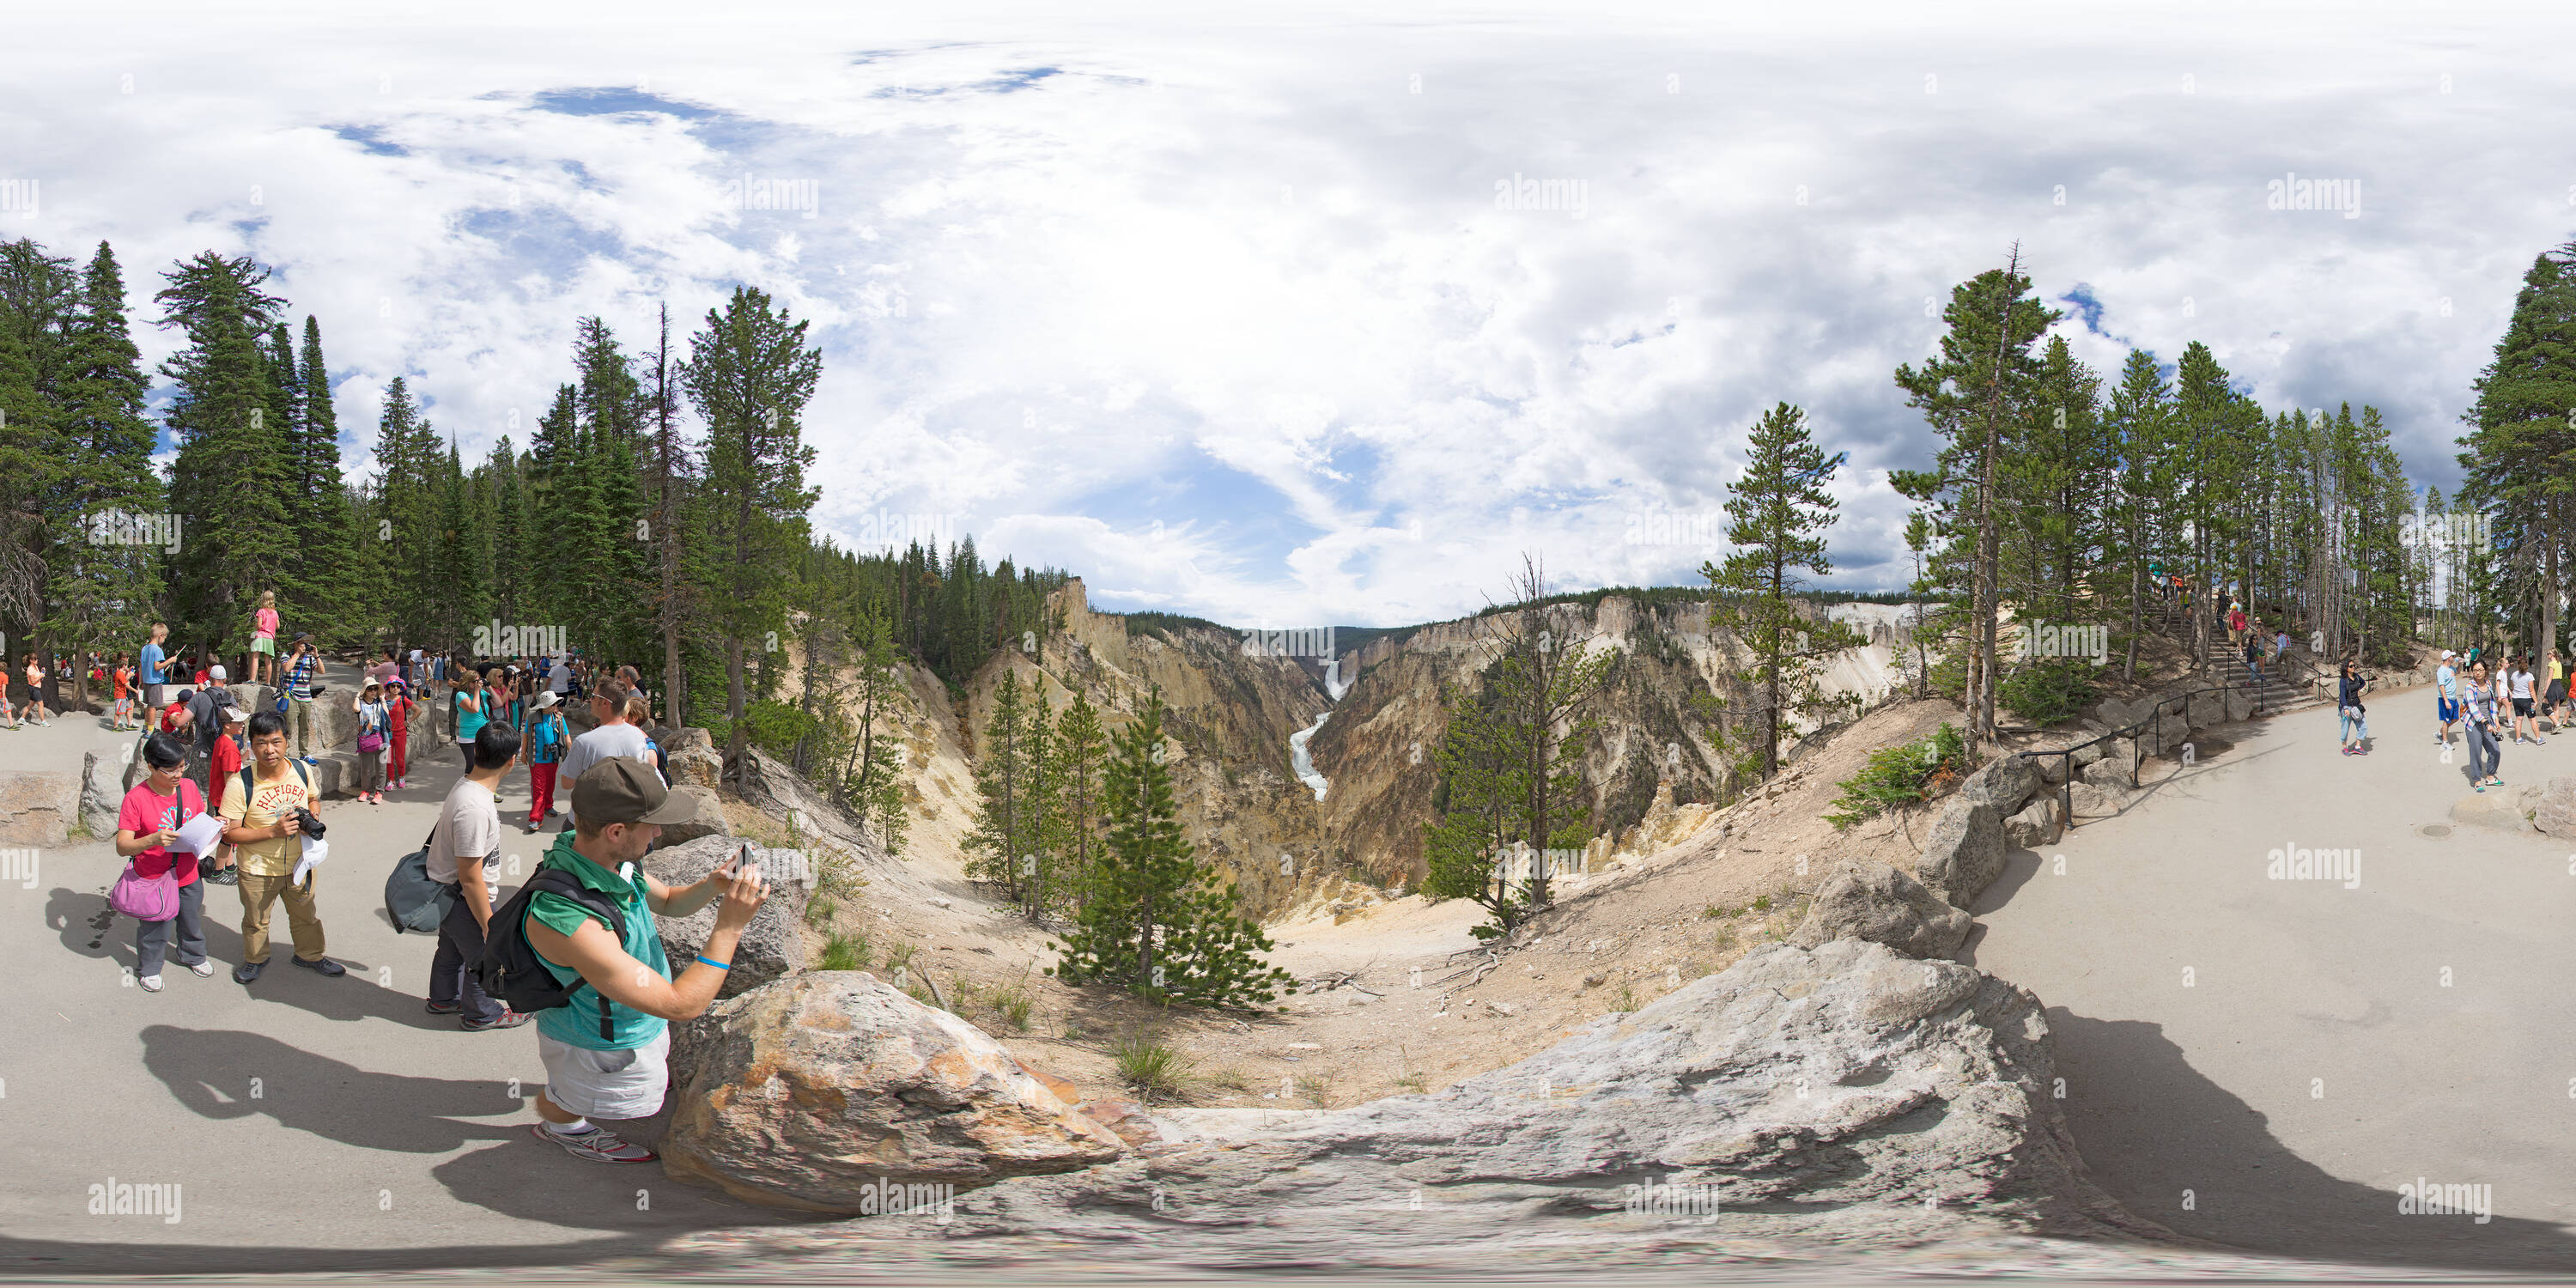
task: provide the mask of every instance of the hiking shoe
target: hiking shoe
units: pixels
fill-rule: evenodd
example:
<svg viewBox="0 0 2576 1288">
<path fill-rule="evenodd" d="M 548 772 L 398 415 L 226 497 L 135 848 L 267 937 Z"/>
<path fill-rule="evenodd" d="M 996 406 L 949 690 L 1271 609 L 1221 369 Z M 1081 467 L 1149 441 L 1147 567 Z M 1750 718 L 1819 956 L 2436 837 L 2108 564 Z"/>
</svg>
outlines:
<svg viewBox="0 0 2576 1288">
<path fill-rule="evenodd" d="M 327 957 L 320 958 L 310 961 L 298 957 L 290 959 L 297 965 L 314 971 L 327 977 L 337 977 L 345 974 L 345 967 Z"/>
<path fill-rule="evenodd" d="M 658 1155 L 602 1129 L 594 1128 L 589 1132 L 572 1135 L 559 1134 L 543 1122 L 531 1126 L 531 1130 L 539 1139 L 559 1145 L 577 1157 L 590 1161 L 620 1163 L 638 1163 L 654 1161 Z"/>
<path fill-rule="evenodd" d="M 465 1030 L 474 1032 L 518 1027 L 527 1023 L 534 1017 L 530 1014 L 505 1009 L 504 1015 L 488 1022 L 478 1022 L 468 1019 L 460 1021 L 460 1027 Z"/>
<path fill-rule="evenodd" d="M 455 1015 L 461 1013 L 461 1004 L 454 1002 L 445 1002 L 429 1001 L 425 1007 L 427 1013 L 434 1015 Z"/>
<path fill-rule="evenodd" d="M 158 992 L 162 990 L 163 982 L 159 974 L 138 977 L 138 982 L 143 989 L 148 992 Z"/>
<path fill-rule="evenodd" d="M 232 973 L 233 981 L 246 985 L 257 979 L 264 970 L 266 962 L 245 962 L 238 964 Z"/>
<path fill-rule="evenodd" d="M 202 959 L 197 962 L 189 965 L 189 969 L 199 977 L 211 977 L 215 972 L 215 967 L 211 959 Z"/>
<path fill-rule="evenodd" d="M 239 883 L 238 867 L 225 867 L 201 876 L 205 882 L 216 885 L 237 887 Z"/>
</svg>

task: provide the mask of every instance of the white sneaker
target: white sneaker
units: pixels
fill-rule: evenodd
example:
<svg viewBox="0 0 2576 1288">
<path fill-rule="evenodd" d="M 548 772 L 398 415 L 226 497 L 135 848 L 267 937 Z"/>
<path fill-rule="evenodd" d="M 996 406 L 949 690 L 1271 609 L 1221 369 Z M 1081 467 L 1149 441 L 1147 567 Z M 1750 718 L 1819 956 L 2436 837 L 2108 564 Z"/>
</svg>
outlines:
<svg viewBox="0 0 2576 1288">
<path fill-rule="evenodd" d="M 156 974 L 148 976 L 139 977 L 138 982 L 143 989 L 148 992 L 157 992 L 161 991 L 163 984 L 161 976 Z"/>
<path fill-rule="evenodd" d="M 215 972 L 215 967 L 210 958 L 194 964 L 189 968 L 192 972 L 200 977 L 211 977 Z"/>
</svg>

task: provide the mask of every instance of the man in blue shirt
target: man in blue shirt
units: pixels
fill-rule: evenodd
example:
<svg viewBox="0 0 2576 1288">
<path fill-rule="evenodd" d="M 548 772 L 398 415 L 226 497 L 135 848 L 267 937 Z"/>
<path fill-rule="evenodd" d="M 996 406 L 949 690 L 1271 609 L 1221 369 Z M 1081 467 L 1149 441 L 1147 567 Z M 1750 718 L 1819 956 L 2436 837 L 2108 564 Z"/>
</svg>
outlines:
<svg viewBox="0 0 2576 1288">
<path fill-rule="evenodd" d="M 162 645 L 168 634 L 167 624 L 156 622 L 151 627 L 150 638 L 139 654 L 145 700 L 150 707 L 159 708 L 167 705 L 168 697 L 164 690 L 165 680 L 163 670 L 167 655 Z"/>
<path fill-rule="evenodd" d="M 2444 649 L 2437 672 L 2437 717 L 2440 724 L 2436 742 L 2448 746 L 2452 725 L 2458 721 L 2460 713 L 2457 673 L 2454 666 L 2456 653 Z"/>
</svg>

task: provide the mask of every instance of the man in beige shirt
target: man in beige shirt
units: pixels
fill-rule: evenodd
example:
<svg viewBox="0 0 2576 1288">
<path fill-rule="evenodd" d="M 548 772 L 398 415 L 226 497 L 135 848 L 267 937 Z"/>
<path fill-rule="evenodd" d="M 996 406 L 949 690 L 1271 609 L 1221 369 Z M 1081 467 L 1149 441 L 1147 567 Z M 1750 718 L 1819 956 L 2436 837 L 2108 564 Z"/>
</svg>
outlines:
<svg viewBox="0 0 2576 1288">
<path fill-rule="evenodd" d="M 252 778 L 249 791 L 227 790 L 221 813 L 228 826 L 223 838 L 238 847 L 239 892 L 243 907 L 243 960 L 233 973 L 236 981 L 248 985 L 263 971 L 269 956 L 268 920 L 272 904 L 282 898 L 287 908 L 297 964 L 335 978 L 346 969 L 324 955 L 325 938 L 312 888 L 315 872 L 299 884 L 289 880 L 302 855 L 298 808 L 309 810 L 318 802 L 305 767 L 288 759 L 285 718 L 272 711 L 262 711 L 249 718 L 248 731 L 254 762 L 246 771 Z"/>
</svg>

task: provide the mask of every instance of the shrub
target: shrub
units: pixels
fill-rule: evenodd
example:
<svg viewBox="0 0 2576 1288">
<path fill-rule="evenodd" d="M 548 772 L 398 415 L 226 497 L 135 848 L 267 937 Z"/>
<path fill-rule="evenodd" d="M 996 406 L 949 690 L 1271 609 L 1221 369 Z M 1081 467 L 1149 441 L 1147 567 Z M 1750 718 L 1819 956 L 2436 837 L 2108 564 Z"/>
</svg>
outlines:
<svg viewBox="0 0 2576 1288">
<path fill-rule="evenodd" d="M 1842 794 L 1836 801 L 1836 810 L 1824 816 L 1840 830 L 1890 807 L 1921 802 L 1964 775 L 1970 766 L 1970 754 L 1963 731 L 1946 721 L 1928 738 L 1872 752 L 1867 765 L 1854 778 L 1841 782 Z"/>
<path fill-rule="evenodd" d="M 1999 682 L 1996 693 L 1999 704 L 2043 727 L 2063 722 L 2094 701 L 2099 694 L 2093 680 L 2098 668 L 2081 658 L 2040 661 L 2021 666 Z"/>
<path fill-rule="evenodd" d="M 836 971 L 862 970 L 867 969 L 871 955 L 871 946 L 863 935 L 836 934 L 831 935 L 821 955 L 818 969 Z"/>
<path fill-rule="evenodd" d="M 985 1006 L 1014 1031 L 1027 1031 L 1033 1000 L 1025 989 L 1015 984 L 996 987 L 985 998 Z"/>
<path fill-rule="evenodd" d="M 1132 1033 L 1113 1044 L 1111 1052 L 1120 1081 L 1136 1091 L 1141 1098 L 1149 1102 L 1156 1097 L 1175 1098 L 1182 1093 L 1191 1068 L 1190 1060 L 1178 1050 L 1147 1034 Z"/>
</svg>

